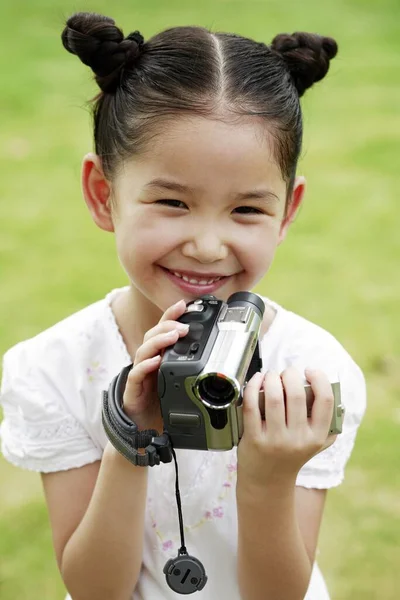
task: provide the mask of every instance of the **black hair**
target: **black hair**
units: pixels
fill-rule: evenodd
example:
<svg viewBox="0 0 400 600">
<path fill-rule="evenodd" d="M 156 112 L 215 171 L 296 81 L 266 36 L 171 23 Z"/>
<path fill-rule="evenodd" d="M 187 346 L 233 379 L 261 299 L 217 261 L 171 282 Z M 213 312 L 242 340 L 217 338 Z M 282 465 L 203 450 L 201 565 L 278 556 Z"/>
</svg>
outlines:
<svg viewBox="0 0 400 600">
<path fill-rule="evenodd" d="M 299 99 L 307 89 L 326 75 L 330 61 L 337 53 L 337 43 L 331 38 L 305 32 L 276 35 L 270 46 L 235 34 L 213 33 L 202 27 L 177 27 L 166 30 L 145 41 L 137 30 L 126 37 L 111 18 L 92 13 L 77 13 L 68 19 L 62 37 L 63 46 L 92 68 L 101 92 L 95 99 L 93 110 L 95 151 L 101 157 L 104 174 L 111 180 L 121 161 L 146 149 L 149 139 L 158 132 L 163 120 L 187 113 L 216 118 L 228 118 L 253 115 L 263 118 L 275 139 L 274 148 L 275 157 L 290 191 L 294 181 L 302 140 L 302 116 Z"/>
</svg>

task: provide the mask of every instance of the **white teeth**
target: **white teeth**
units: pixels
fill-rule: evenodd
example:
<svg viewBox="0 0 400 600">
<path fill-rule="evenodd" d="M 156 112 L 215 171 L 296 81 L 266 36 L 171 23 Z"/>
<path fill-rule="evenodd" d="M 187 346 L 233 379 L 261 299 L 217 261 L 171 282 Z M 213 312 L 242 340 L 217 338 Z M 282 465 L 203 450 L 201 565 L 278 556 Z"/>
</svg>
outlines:
<svg viewBox="0 0 400 600">
<path fill-rule="evenodd" d="M 189 278 L 189 277 L 185 275 L 181 275 L 180 273 L 172 271 L 173 274 L 178 277 L 189 283 L 197 285 L 209 285 L 221 279 L 221 277 L 212 278 L 207 280 L 208 279 L 204 279 L 198 280 L 193 278 Z"/>
</svg>

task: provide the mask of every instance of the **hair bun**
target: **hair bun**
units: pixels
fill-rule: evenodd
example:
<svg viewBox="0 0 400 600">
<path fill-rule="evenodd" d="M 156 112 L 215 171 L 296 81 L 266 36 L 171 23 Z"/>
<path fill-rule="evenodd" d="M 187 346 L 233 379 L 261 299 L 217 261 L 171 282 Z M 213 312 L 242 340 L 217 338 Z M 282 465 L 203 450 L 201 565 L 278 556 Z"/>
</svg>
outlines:
<svg viewBox="0 0 400 600">
<path fill-rule="evenodd" d="M 302 96 L 307 89 L 326 75 L 329 69 L 330 60 L 336 56 L 338 49 L 336 41 L 329 37 L 325 37 L 315 34 L 300 32 L 296 32 L 291 35 L 287 34 L 279 34 L 272 40 L 271 49 L 279 53 L 285 61 L 289 70 L 299 95 Z"/>
<path fill-rule="evenodd" d="M 114 92 L 119 83 L 121 68 L 132 62 L 139 56 L 144 40 L 138 31 L 131 33 L 125 39 L 121 29 L 116 26 L 114 20 L 108 17 L 94 13 L 81 13 L 75 14 L 68 19 L 61 36 L 63 44 L 67 51 L 78 56 L 82 62 L 93 70 L 96 81 L 103 92 Z"/>
</svg>

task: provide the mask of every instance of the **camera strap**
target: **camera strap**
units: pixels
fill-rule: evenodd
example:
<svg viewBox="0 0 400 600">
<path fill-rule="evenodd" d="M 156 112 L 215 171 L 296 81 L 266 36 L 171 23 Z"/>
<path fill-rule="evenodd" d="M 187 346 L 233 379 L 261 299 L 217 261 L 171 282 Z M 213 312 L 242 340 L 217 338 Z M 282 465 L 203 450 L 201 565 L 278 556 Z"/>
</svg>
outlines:
<svg viewBox="0 0 400 600">
<path fill-rule="evenodd" d="M 176 558 L 168 560 L 163 569 L 168 586 L 175 592 L 186 595 L 203 589 L 207 581 L 207 577 L 203 564 L 196 558 L 188 554 L 185 544 L 183 519 L 179 485 L 178 468 L 177 459 L 168 432 L 164 431 L 161 435 L 154 429 L 139 431 L 137 426 L 123 411 L 123 396 L 128 376 L 133 365 L 131 364 L 126 367 L 112 380 L 108 390 L 103 392 L 102 421 L 107 437 L 115 448 L 129 461 L 137 466 L 151 466 L 171 462 L 174 458 L 176 479 L 175 491 L 178 513 L 181 545 Z M 139 453 L 137 449 L 144 449 L 144 453 Z"/>
<path fill-rule="evenodd" d="M 107 437 L 115 448 L 128 460 L 135 465 L 144 467 L 157 465 L 161 462 L 167 463 L 172 461 L 172 450 L 169 436 L 166 431 L 161 435 L 154 429 L 139 431 L 137 425 L 123 412 L 123 396 L 128 376 L 133 364 L 126 366 L 111 382 L 108 391 L 103 391 L 103 401 L 102 420 Z M 140 453 L 137 449 L 144 449 L 144 453 Z"/>
</svg>

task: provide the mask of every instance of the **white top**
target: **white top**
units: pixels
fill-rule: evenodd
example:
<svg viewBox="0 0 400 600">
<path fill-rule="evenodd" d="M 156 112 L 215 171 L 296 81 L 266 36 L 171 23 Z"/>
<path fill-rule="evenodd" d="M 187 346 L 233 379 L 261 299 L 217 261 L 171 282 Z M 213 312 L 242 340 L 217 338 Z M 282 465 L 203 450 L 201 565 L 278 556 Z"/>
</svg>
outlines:
<svg viewBox="0 0 400 600">
<path fill-rule="evenodd" d="M 74 314 L 33 338 L 16 345 L 5 354 L 0 401 L 5 415 L 0 429 L 3 457 L 17 466 L 40 472 L 50 472 L 79 467 L 100 459 L 107 441 L 101 419 L 101 393 L 117 373 L 131 361 L 109 304 L 121 290 L 114 290 L 103 299 Z M 341 345 L 328 332 L 271 301 L 263 298 L 276 312 L 276 317 L 261 341 L 263 368 L 280 372 L 292 364 L 302 371 L 307 367 L 323 369 L 333 381 L 340 379 L 343 404 L 346 408 L 343 430 L 333 445 L 310 460 L 300 471 L 296 484 L 309 488 L 330 488 L 340 484 L 344 476 L 344 468 L 353 448 L 356 432 L 365 410 L 366 402 L 365 382 L 361 371 Z M 188 552 L 203 561 L 208 577 L 207 586 L 195 596 L 205 600 L 220 598 L 240 599 L 236 576 L 237 522 L 235 489 L 236 479 L 236 447 L 226 452 L 200 451 L 177 449 L 186 545 Z M 179 596 L 167 586 L 163 572 L 164 565 L 169 558 L 176 557 L 180 544 L 177 510 L 174 489 L 175 483 L 174 462 L 149 468 L 149 478 L 142 571 L 138 585 L 132 596 L 132 600 L 176 600 Z M 329 599 L 321 573 L 315 564 L 306 600 L 324 600 Z"/>
</svg>

